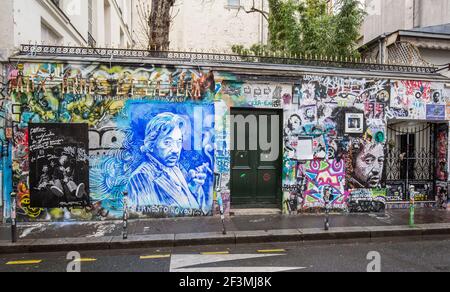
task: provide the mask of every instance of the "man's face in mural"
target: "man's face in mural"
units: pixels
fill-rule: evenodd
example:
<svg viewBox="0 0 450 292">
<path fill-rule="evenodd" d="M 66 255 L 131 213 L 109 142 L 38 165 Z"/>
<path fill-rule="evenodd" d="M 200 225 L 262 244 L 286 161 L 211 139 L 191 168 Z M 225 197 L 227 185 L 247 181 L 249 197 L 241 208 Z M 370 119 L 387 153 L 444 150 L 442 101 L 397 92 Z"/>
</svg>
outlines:
<svg viewBox="0 0 450 292">
<path fill-rule="evenodd" d="M 298 115 L 294 115 L 290 117 L 288 125 L 289 129 L 294 132 L 299 132 L 301 128 L 301 124 L 302 125 L 300 117 Z"/>
<path fill-rule="evenodd" d="M 315 117 L 314 109 L 312 108 L 308 108 L 307 110 L 306 108 L 305 114 L 305 118 L 309 121 L 314 121 Z"/>
<path fill-rule="evenodd" d="M 182 131 L 179 127 L 175 127 L 167 136 L 160 137 L 157 142 L 154 149 L 153 153 L 155 157 L 159 161 L 164 165 L 168 167 L 172 167 L 176 166 L 180 158 L 183 142 L 183 138 Z"/>
<path fill-rule="evenodd" d="M 381 181 L 385 157 L 384 152 L 384 148 L 382 144 L 365 144 L 362 148 L 358 155 L 357 154 L 356 161 L 354 167 L 354 178 L 360 182 L 364 187 L 373 188 L 378 187 Z"/>
<path fill-rule="evenodd" d="M 66 156 L 64 155 L 62 156 L 61 156 L 59 160 L 59 164 L 62 166 L 66 166 L 69 160 L 70 159 Z"/>
</svg>

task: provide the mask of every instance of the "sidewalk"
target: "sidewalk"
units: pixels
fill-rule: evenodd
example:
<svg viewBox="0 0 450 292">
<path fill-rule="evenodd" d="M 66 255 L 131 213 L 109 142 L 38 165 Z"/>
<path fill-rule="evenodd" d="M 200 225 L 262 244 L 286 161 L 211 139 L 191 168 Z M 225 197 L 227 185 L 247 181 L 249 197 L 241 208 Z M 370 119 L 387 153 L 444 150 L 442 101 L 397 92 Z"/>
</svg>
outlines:
<svg viewBox="0 0 450 292">
<path fill-rule="evenodd" d="M 222 235 L 222 224 L 219 217 L 209 217 L 166 219 L 155 219 L 130 221 L 128 229 L 128 240 L 122 240 L 122 221 L 88 222 L 38 223 L 20 223 L 18 230 L 19 238 L 17 244 L 10 244 L 10 225 L 0 225 L 0 253 L 37 252 L 49 251 L 154 247 L 190 245 L 223 244 L 231 244 L 263 242 L 303 241 L 333 239 L 368 238 L 391 236 L 420 236 L 438 234 L 450 234 L 450 212 L 430 209 L 417 209 L 415 217 L 416 228 L 408 227 L 409 217 L 408 210 L 389 210 L 384 214 L 346 214 L 330 216 L 331 227 L 330 231 L 323 231 L 324 215 L 307 215 L 289 216 L 277 215 L 239 216 L 231 217 L 226 220 L 227 235 Z"/>
</svg>

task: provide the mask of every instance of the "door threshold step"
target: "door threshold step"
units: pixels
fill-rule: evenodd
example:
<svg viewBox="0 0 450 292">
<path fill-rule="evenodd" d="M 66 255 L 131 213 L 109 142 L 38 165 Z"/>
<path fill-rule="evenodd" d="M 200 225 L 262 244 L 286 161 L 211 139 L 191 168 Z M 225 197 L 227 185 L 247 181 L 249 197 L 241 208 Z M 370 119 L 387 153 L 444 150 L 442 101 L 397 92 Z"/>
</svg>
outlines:
<svg viewBox="0 0 450 292">
<path fill-rule="evenodd" d="M 231 209 L 230 211 L 230 215 L 233 216 L 248 216 L 267 215 L 279 215 L 283 212 L 279 209 L 275 209 L 269 208 L 271 209 L 265 208 L 251 208 L 247 209 Z"/>
</svg>

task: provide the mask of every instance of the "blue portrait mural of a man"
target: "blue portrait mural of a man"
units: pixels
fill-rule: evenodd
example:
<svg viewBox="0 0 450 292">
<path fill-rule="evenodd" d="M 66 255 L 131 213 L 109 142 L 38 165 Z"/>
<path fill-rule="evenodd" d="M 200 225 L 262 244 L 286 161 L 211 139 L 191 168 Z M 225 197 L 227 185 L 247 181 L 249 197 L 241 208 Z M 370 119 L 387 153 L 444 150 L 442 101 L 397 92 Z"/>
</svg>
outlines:
<svg viewBox="0 0 450 292">
<path fill-rule="evenodd" d="M 136 102 L 130 102 L 127 106 L 128 110 L 129 126 L 130 135 L 128 140 L 124 145 L 132 159 L 126 188 L 128 192 L 131 207 L 141 212 L 148 213 L 156 207 L 171 207 L 170 209 L 164 208 L 167 216 L 174 215 L 174 208 L 183 215 L 195 213 L 205 215 L 211 213 L 213 196 L 212 191 L 214 172 L 214 104 L 186 103 Z M 193 211 L 186 214 L 186 210 Z"/>
<path fill-rule="evenodd" d="M 181 153 L 183 149 L 183 136 L 185 132 L 186 122 L 182 117 L 172 113 L 167 112 L 156 115 L 149 123 L 146 128 L 144 143 L 140 150 L 144 156 L 144 160 L 132 174 L 129 182 L 128 189 L 130 198 L 134 205 L 139 206 L 177 206 L 186 209 L 200 209 L 204 210 L 208 208 L 207 201 L 203 187 L 208 177 L 212 172 L 211 167 L 208 162 L 186 172 L 180 165 Z"/>
<path fill-rule="evenodd" d="M 211 214 L 213 202 L 215 123 L 214 104 L 208 103 L 183 102 L 183 103 L 149 101 L 135 101 L 126 101 L 125 108 L 115 120 L 115 133 L 116 141 L 107 154 L 92 160 L 90 175 L 92 182 L 91 198 L 95 202 L 101 202 L 103 206 L 109 210 L 111 215 L 118 216 L 123 212 L 123 192 L 128 191 L 128 208 L 134 214 L 155 217 L 194 216 Z"/>
</svg>

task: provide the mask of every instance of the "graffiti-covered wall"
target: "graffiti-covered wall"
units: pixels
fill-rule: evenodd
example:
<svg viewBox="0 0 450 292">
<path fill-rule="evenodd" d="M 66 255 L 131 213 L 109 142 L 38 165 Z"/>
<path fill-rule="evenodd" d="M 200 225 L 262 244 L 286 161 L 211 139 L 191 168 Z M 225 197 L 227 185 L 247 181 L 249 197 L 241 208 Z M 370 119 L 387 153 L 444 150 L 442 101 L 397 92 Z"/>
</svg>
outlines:
<svg viewBox="0 0 450 292">
<path fill-rule="evenodd" d="M 145 68 L 132 68 L 108 66 L 85 66 L 62 64 L 25 64 L 9 73 L 12 81 L 9 87 L 9 94 L 12 102 L 13 134 L 14 147 L 12 155 L 14 190 L 18 193 L 19 213 L 22 220 L 94 220 L 104 218 L 120 218 L 123 213 L 123 193 L 128 192 L 131 216 L 140 217 L 200 216 L 212 214 L 215 158 L 215 109 L 214 105 L 215 83 L 212 72 L 201 72 L 187 69 Z"/>
<path fill-rule="evenodd" d="M 275 81 L 266 76 L 263 81 L 230 72 L 216 72 L 186 67 L 90 65 L 46 63 L 24 63 L 8 70 L 6 91 L 2 91 L 0 124 L 2 192 L 5 218 L 9 218 L 10 192 L 17 192 L 19 220 L 93 220 L 122 218 L 124 193 L 128 193 L 131 218 L 148 217 L 204 216 L 215 214 L 221 205 L 226 213 L 230 212 L 231 192 L 231 129 L 230 116 L 232 108 L 273 109 L 283 111 L 283 124 L 279 132 L 283 140 L 278 149 L 283 156 L 280 174 L 283 196 L 280 206 L 286 214 L 322 209 L 328 201 L 334 210 L 357 212 L 377 212 L 383 210 L 387 201 L 385 175 L 388 121 L 395 119 L 444 122 L 450 119 L 449 90 L 439 83 L 306 75 L 294 82 Z M 439 146 L 436 169 L 441 202 L 447 200 L 448 163 L 443 162 L 448 156 L 448 122 L 437 137 Z"/>
<path fill-rule="evenodd" d="M 11 107 L 11 102 L 8 93 L 8 76 L 7 71 L 9 66 L 0 65 L 0 131 L 0 182 L 1 200 L 0 206 L 6 219 L 10 216 L 10 199 L 9 195 L 12 190 L 12 171 L 11 173 L 12 161 L 11 156 L 12 152 L 11 133 L 8 129 L 11 123 L 11 115 L 10 111 Z"/>
<path fill-rule="evenodd" d="M 386 203 L 385 174 L 387 123 L 395 119 L 408 120 L 446 121 L 450 117 L 446 111 L 447 102 L 450 96 L 449 91 L 444 89 L 444 84 L 416 81 L 400 81 L 319 76 L 305 76 L 294 88 L 293 99 L 284 102 L 284 140 L 283 187 L 286 212 L 301 212 L 325 207 L 324 194 L 332 209 L 346 210 L 352 212 L 378 212 L 384 209 Z M 448 124 L 444 124 L 445 131 L 439 132 L 438 138 L 441 142 L 439 158 L 441 166 L 437 177 L 447 182 L 448 176 L 446 160 L 448 140 L 447 132 Z M 446 192 L 443 187 L 439 187 L 442 193 Z"/>
</svg>

